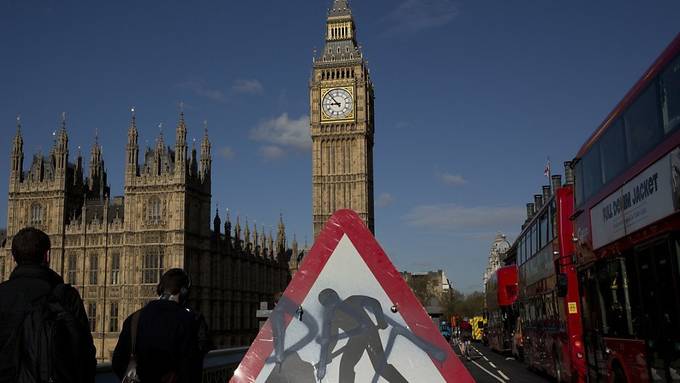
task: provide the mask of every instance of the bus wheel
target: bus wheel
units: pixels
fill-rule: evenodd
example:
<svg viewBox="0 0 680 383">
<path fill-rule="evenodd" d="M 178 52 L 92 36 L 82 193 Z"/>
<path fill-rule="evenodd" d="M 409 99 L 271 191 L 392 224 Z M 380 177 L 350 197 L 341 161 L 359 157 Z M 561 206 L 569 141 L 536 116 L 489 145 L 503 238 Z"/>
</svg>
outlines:
<svg viewBox="0 0 680 383">
<path fill-rule="evenodd" d="M 625 373 L 622 368 L 618 363 L 614 363 L 613 366 L 612 380 L 610 381 L 613 383 L 627 383 L 627 379 Z"/>
</svg>

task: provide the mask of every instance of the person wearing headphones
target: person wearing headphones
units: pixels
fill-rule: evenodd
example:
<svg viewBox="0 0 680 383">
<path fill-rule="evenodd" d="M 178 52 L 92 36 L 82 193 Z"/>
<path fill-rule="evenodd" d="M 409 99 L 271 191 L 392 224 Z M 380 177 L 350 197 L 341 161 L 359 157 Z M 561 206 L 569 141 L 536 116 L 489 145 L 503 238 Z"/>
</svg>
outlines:
<svg viewBox="0 0 680 383">
<path fill-rule="evenodd" d="M 190 310 L 186 305 L 191 285 L 190 277 L 184 270 L 176 268 L 163 273 L 157 288 L 159 299 L 149 302 L 146 306 L 129 316 L 125 321 L 113 354 L 112 367 L 117 376 L 127 382 L 158 383 L 186 383 L 201 382 L 204 356 L 207 351 L 207 326 L 201 315 Z"/>
</svg>

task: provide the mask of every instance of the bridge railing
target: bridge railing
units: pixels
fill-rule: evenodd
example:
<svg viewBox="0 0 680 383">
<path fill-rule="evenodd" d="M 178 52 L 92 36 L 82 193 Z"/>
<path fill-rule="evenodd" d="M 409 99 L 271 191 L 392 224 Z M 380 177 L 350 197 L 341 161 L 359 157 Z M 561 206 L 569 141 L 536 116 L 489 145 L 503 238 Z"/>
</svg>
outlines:
<svg viewBox="0 0 680 383">
<path fill-rule="evenodd" d="M 238 365 L 245 355 L 249 347 L 238 347 L 211 351 L 205 356 L 203 367 L 203 379 L 202 383 L 224 383 L 229 381 Z M 97 365 L 96 383 L 120 383 L 120 381 L 113 372 L 110 362 Z"/>
</svg>

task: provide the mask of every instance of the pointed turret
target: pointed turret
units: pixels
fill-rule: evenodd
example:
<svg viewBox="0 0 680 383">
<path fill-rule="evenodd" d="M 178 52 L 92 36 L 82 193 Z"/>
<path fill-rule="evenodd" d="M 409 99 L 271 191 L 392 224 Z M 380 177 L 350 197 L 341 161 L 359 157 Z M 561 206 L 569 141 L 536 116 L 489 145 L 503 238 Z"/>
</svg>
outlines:
<svg viewBox="0 0 680 383">
<path fill-rule="evenodd" d="M 163 167 L 163 159 L 165 155 L 166 149 L 164 139 L 164 135 L 162 130 L 163 124 L 160 122 L 158 126 L 159 130 L 159 134 L 156 140 L 156 145 L 154 153 L 154 160 L 155 164 L 154 169 L 154 175 L 159 175 L 163 174 L 165 170 Z"/>
<path fill-rule="evenodd" d="M 269 257 L 272 259 L 274 259 L 276 255 L 275 252 L 274 248 L 273 235 L 270 229 L 270 232 L 268 236 L 267 242 L 269 250 Z"/>
<path fill-rule="evenodd" d="M 90 152 L 89 173 L 87 184 L 87 198 L 97 198 L 101 200 L 105 198 L 109 193 L 109 189 L 107 185 L 107 177 L 104 165 L 104 162 L 102 154 L 102 147 L 99 143 L 98 138 L 98 131 L 95 132 L 95 140 Z"/>
<path fill-rule="evenodd" d="M 259 234 L 257 230 L 257 224 L 258 223 L 254 222 L 253 235 L 253 242 L 254 254 L 259 257 L 260 253 Z"/>
<path fill-rule="evenodd" d="M 138 176 L 139 174 L 138 157 L 139 153 L 138 138 L 138 133 L 136 125 L 136 117 L 135 110 L 134 106 L 131 110 L 131 119 L 130 124 L 128 130 L 128 140 L 126 148 L 127 159 L 126 164 L 126 177 L 131 177 Z"/>
<path fill-rule="evenodd" d="M 11 156 L 11 175 L 10 177 L 12 182 L 21 182 L 23 177 L 23 161 L 24 157 L 23 148 L 23 139 L 21 129 L 21 119 L 19 115 L 16 118 L 16 133 L 13 142 Z"/>
<path fill-rule="evenodd" d="M 268 252 L 266 240 L 265 228 L 263 225 L 260 238 L 261 242 L 260 246 L 261 248 L 261 256 L 264 258 L 268 257 L 267 256 L 267 250 Z"/>
<path fill-rule="evenodd" d="M 244 233 L 244 242 L 245 248 L 248 253 L 250 253 L 252 242 L 251 244 L 250 237 L 250 230 L 248 222 L 248 219 L 246 218 Z"/>
<path fill-rule="evenodd" d="M 276 244 L 276 256 L 279 257 L 285 252 L 286 248 L 285 225 L 283 221 L 283 216 L 281 212 L 278 226 Z"/>
<path fill-rule="evenodd" d="M 298 255 L 298 244 L 296 238 L 296 234 L 293 235 L 293 240 L 291 245 L 292 249 L 292 259 L 296 259 L 296 258 Z"/>
<path fill-rule="evenodd" d="M 183 103 L 180 103 L 180 111 L 179 120 L 176 129 L 175 159 L 175 174 L 182 175 L 186 174 L 187 162 L 187 144 L 186 140 L 187 132 L 183 109 Z"/>
<path fill-rule="evenodd" d="M 213 226 L 214 234 L 218 237 L 219 237 L 221 228 L 221 220 L 219 216 L 219 210 L 220 209 L 216 208 L 215 216 L 213 222 Z"/>
<path fill-rule="evenodd" d="M 225 233 L 226 245 L 228 249 L 231 249 L 232 245 L 232 241 L 231 243 L 232 237 L 231 231 L 232 227 L 231 228 L 230 214 L 229 209 L 226 209 L 225 220 L 225 225 L 224 230 L 225 228 Z"/>
<path fill-rule="evenodd" d="M 201 156 L 200 160 L 201 162 L 200 171 L 200 175 L 201 179 L 204 183 L 210 180 L 211 172 L 211 165 L 212 161 L 211 156 L 211 144 L 209 140 L 207 125 L 207 121 L 204 121 L 204 136 L 201 145 Z"/>
<path fill-rule="evenodd" d="M 240 216 L 237 215 L 236 223 L 235 228 L 235 236 L 234 240 L 235 246 L 238 250 L 242 250 L 241 239 L 241 231 L 240 220 Z"/>
<path fill-rule="evenodd" d="M 55 141 L 55 145 L 53 149 L 55 166 L 55 171 L 59 177 L 65 178 L 66 169 L 68 161 L 68 136 L 66 130 L 66 116 L 65 111 L 62 116 L 60 127 L 57 131 Z"/>
</svg>

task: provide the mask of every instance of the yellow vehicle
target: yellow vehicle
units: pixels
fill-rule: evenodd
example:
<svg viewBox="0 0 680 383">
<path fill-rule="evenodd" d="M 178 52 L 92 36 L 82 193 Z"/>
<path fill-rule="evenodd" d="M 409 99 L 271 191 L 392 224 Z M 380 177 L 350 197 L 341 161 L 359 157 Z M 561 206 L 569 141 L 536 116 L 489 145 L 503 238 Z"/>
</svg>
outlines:
<svg viewBox="0 0 680 383">
<path fill-rule="evenodd" d="M 477 316 L 470 319 L 470 323 L 473 329 L 472 336 L 473 341 L 481 341 L 482 339 L 484 329 L 487 323 L 487 320 L 481 316 Z"/>
</svg>

